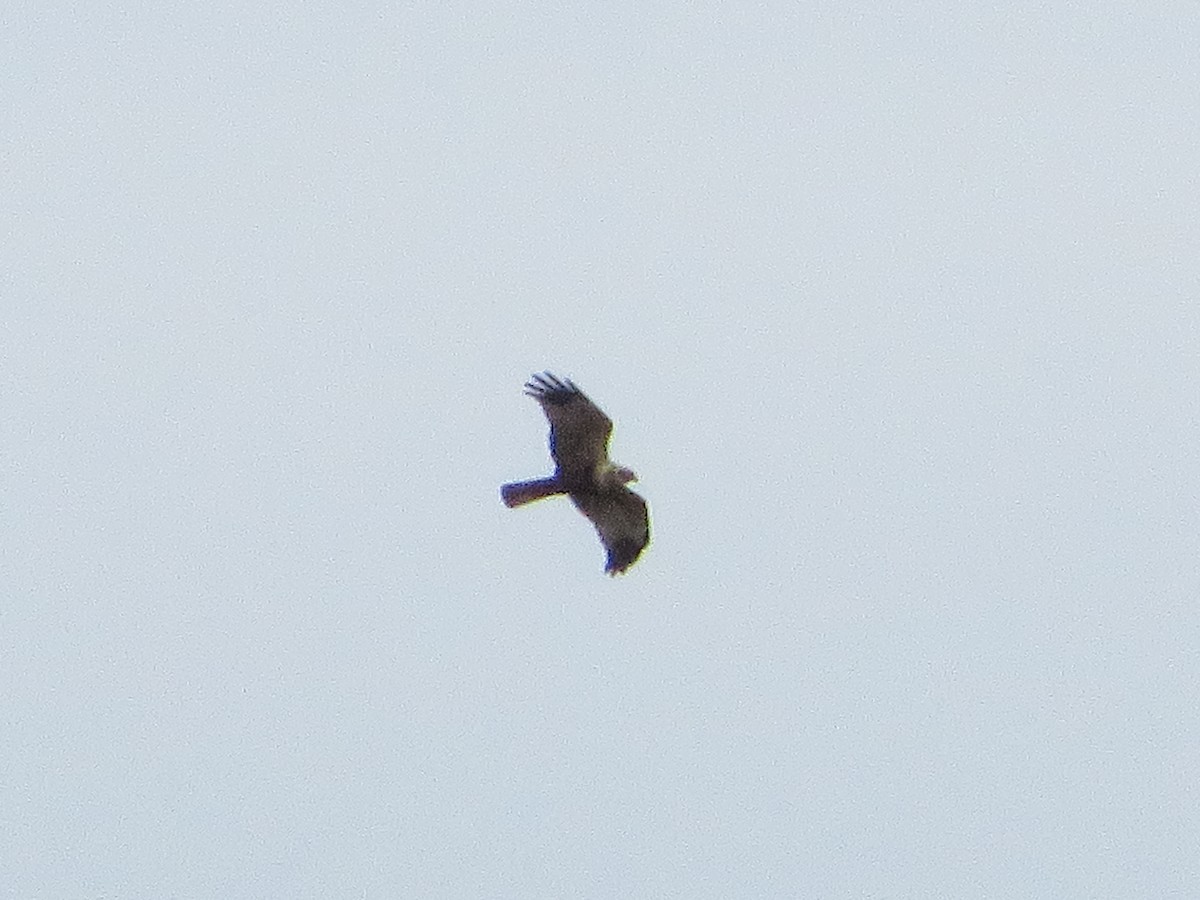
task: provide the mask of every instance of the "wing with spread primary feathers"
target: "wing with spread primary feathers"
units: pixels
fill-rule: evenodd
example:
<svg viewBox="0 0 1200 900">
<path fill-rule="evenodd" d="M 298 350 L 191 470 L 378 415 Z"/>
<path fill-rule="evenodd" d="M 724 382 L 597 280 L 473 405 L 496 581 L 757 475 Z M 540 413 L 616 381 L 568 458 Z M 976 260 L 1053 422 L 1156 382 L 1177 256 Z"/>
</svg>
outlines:
<svg viewBox="0 0 1200 900">
<path fill-rule="evenodd" d="M 532 376 L 526 386 L 526 393 L 536 399 L 542 407 L 551 425 L 550 442 L 551 453 L 561 473 L 569 477 L 576 474 L 590 478 L 597 464 L 607 459 L 607 443 L 612 430 L 612 421 L 585 395 L 569 380 L 561 380 L 548 373 Z"/>
<path fill-rule="evenodd" d="M 607 552 L 605 571 L 611 575 L 623 572 L 634 563 L 649 541 L 649 525 L 647 505 L 644 499 L 624 486 L 597 492 L 578 492 L 570 495 L 575 505 L 594 525 Z"/>
</svg>

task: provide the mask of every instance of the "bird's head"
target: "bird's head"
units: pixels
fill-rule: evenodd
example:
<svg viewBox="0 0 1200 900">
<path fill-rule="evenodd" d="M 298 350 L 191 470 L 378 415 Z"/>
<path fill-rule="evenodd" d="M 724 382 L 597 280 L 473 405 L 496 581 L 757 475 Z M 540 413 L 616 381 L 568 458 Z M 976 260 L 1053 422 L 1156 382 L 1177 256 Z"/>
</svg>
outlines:
<svg viewBox="0 0 1200 900">
<path fill-rule="evenodd" d="M 637 481 L 638 477 L 634 471 L 626 466 L 614 465 L 611 471 L 610 477 L 619 484 L 624 484 Z"/>
</svg>

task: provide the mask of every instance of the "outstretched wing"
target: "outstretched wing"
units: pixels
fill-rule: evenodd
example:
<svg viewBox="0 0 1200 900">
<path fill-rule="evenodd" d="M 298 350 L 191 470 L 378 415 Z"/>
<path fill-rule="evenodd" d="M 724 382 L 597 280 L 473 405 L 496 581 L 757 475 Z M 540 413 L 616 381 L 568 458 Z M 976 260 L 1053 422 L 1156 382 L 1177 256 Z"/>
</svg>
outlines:
<svg viewBox="0 0 1200 900">
<path fill-rule="evenodd" d="M 570 495 L 575 505 L 594 525 L 607 552 L 605 571 L 611 575 L 623 572 L 635 562 L 649 541 L 649 521 L 647 505 L 644 499 L 624 486 L 600 492 L 578 492 Z"/>
<path fill-rule="evenodd" d="M 590 479 L 598 463 L 607 459 L 607 443 L 612 430 L 612 422 L 600 409 L 569 380 L 561 380 L 548 373 L 533 376 L 525 386 L 527 394 L 537 400 L 542 407 L 551 425 L 549 444 L 551 452 L 560 472 L 569 477 L 576 474 Z"/>
</svg>

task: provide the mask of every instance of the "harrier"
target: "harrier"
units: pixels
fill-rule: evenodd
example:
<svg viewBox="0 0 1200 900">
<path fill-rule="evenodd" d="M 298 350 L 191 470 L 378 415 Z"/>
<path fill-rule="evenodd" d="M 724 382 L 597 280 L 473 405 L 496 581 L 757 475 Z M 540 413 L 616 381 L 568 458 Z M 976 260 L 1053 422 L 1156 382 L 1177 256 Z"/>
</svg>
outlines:
<svg viewBox="0 0 1200 900">
<path fill-rule="evenodd" d="M 533 376 L 525 386 L 526 394 L 539 401 L 550 423 L 549 447 L 557 469 L 552 477 L 506 484 L 501 487 L 502 501 L 511 508 L 558 494 L 567 494 L 575 505 L 593 524 L 607 553 L 605 571 L 611 575 L 623 572 L 635 562 L 649 541 L 649 521 L 646 501 L 625 485 L 638 479 L 632 470 L 614 463 L 608 457 L 607 446 L 613 427 L 612 421 L 569 380 L 561 380 L 548 373 Z"/>
</svg>

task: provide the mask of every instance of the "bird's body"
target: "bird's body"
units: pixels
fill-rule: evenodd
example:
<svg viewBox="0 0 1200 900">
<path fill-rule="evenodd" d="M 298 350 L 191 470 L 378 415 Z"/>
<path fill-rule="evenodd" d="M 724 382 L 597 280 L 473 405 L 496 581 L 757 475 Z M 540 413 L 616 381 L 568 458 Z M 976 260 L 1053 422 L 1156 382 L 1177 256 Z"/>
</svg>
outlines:
<svg viewBox="0 0 1200 900">
<path fill-rule="evenodd" d="M 637 478 L 632 470 L 609 461 L 607 447 L 612 428 L 612 421 L 569 380 L 564 381 L 546 373 L 533 376 L 526 386 L 526 393 L 538 400 L 551 424 L 550 449 L 556 464 L 554 476 L 502 485 L 501 495 L 505 505 L 513 507 L 559 494 L 568 494 L 574 505 L 593 523 L 607 552 L 606 571 L 610 574 L 624 572 L 639 556 L 649 540 L 648 512 L 645 500 L 625 486 Z"/>
</svg>

